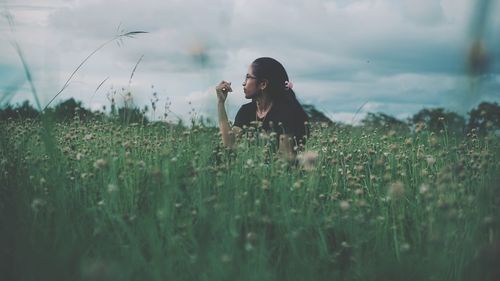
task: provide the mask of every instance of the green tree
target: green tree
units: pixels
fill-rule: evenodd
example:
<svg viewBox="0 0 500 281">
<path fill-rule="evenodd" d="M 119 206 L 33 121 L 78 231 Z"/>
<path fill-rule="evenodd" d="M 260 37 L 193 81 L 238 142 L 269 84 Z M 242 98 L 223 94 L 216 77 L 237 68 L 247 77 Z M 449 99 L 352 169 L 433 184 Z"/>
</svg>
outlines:
<svg viewBox="0 0 500 281">
<path fill-rule="evenodd" d="M 373 113 L 369 112 L 366 116 L 361 122 L 363 126 L 369 129 L 375 129 L 392 130 L 403 133 L 409 132 L 409 128 L 408 124 L 392 116 L 382 113 Z"/>
<path fill-rule="evenodd" d="M 333 121 L 327 117 L 324 113 L 315 108 L 315 106 L 314 105 L 306 104 L 301 105 L 308 116 L 310 122 L 320 122 L 329 124 L 333 124 Z"/>
<path fill-rule="evenodd" d="M 3 109 L 0 110 L 0 120 L 6 120 L 10 118 L 15 119 L 24 119 L 29 118 L 33 119 L 39 116 L 39 111 L 38 111 L 26 100 L 20 105 L 15 106 L 9 105 Z"/>
<path fill-rule="evenodd" d="M 67 100 L 60 103 L 55 106 L 53 111 L 56 119 L 64 121 L 71 120 L 77 116 L 81 120 L 87 120 L 93 117 L 93 115 L 91 111 L 83 107 L 81 101 L 76 101 L 73 97 Z"/>
<path fill-rule="evenodd" d="M 414 115 L 409 120 L 411 124 L 416 125 L 420 123 L 423 123 L 429 131 L 434 132 L 446 131 L 452 133 L 463 134 L 465 127 L 465 118 L 457 113 L 445 111 L 445 108 L 435 108 L 431 109 L 423 109 Z"/>
<path fill-rule="evenodd" d="M 142 111 L 137 107 L 122 107 L 118 109 L 118 113 L 119 121 L 125 124 L 135 123 L 144 124 L 148 123 L 148 119 L 145 115 L 144 111 Z"/>
<path fill-rule="evenodd" d="M 496 103 L 482 102 L 477 108 L 472 110 L 468 113 L 469 115 L 469 121 L 467 125 L 467 130 L 476 129 L 481 134 L 487 133 L 487 131 L 496 130 L 500 130 L 500 106 Z"/>
</svg>

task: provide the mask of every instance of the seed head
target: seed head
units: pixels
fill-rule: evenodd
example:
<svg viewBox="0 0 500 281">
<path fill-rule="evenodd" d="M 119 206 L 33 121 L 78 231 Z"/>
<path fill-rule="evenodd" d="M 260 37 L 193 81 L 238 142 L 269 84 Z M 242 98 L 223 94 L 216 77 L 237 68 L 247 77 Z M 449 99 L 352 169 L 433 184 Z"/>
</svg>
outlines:
<svg viewBox="0 0 500 281">
<path fill-rule="evenodd" d="M 436 159 L 434 157 L 430 156 L 429 155 L 426 159 L 427 162 L 429 166 L 432 166 L 436 161 Z"/>
<path fill-rule="evenodd" d="M 298 155 L 297 158 L 299 161 L 299 163 L 303 169 L 309 171 L 314 170 L 314 168 L 315 168 L 318 156 L 318 153 L 314 151 L 307 151 L 303 153 Z"/>
<path fill-rule="evenodd" d="M 116 192 L 117 190 L 118 192 L 118 186 L 116 184 L 110 183 L 109 185 L 108 183 L 107 189 L 108 193 L 110 193 L 111 194 Z"/>
<path fill-rule="evenodd" d="M 400 248 L 401 252 L 406 252 L 410 250 L 411 248 L 410 244 L 406 243 L 402 243 L 404 244 L 401 244 Z"/>
<path fill-rule="evenodd" d="M 44 199 L 36 198 L 32 201 L 31 206 L 31 207 L 34 212 L 38 212 L 42 207 L 46 205 L 46 201 Z"/>
<path fill-rule="evenodd" d="M 347 201 L 344 200 L 340 202 L 339 205 L 341 209 L 341 210 L 346 211 L 350 208 L 350 205 L 348 201 Z"/>
<path fill-rule="evenodd" d="M 399 181 L 396 181 L 389 186 L 388 194 L 390 198 L 395 199 L 401 198 L 404 194 L 404 192 L 405 192 L 403 183 Z"/>
<path fill-rule="evenodd" d="M 302 186 L 302 180 L 300 180 L 296 181 L 293 185 L 293 188 L 296 189 L 300 189 Z"/>
<path fill-rule="evenodd" d="M 107 162 L 107 161 L 103 159 L 99 159 L 95 161 L 94 166 L 97 169 L 101 169 L 106 167 L 108 163 Z"/>
<path fill-rule="evenodd" d="M 266 179 L 264 179 L 262 180 L 262 184 L 261 188 L 264 190 L 268 190 L 270 186 L 270 182 Z"/>
<path fill-rule="evenodd" d="M 231 256 L 227 255 L 228 254 L 223 254 L 221 257 L 221 262 L 226 263 L 228 263 L 232 261 L 232 260 Z"/>
<path fill-rule="evenodd" d="M 422 184 L 419 189 L 420 194 L 426 194 L 428 192 L 429 188 L 429 186 L 425 184 Z"/>
</svg>

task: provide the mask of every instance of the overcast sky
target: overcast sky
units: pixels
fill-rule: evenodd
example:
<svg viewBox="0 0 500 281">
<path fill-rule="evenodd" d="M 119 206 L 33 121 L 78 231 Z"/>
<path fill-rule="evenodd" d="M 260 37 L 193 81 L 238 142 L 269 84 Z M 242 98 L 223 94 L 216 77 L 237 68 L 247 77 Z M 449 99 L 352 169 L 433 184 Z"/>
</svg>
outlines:
<svg viewBox="0 0 500 281">
<path fill-rule="evenodd" d="M 16 91 L 9 102 L 14 103 L 27 99 L 33 100 L 21 63 L 12 42 L 18 43 L 31 70 L 43 106 L 60 90 L 76 67 L 96 48 L 122 31 L 145 31 L 149 33 L 109 44 L 94 55 L 76 74 L 69 85 L 55 102 L 73 97 L 84 102 L 84 106 L 99 109 L 110 106 L 109 97 L 115 92 L 118 103 L 122 102 L 121 92 L 132 91 L 134 103 L 141 107 L 149 105 L 153 92 L 157 92 L 159 100 L 156 116 L 163 116 L 165 103 L 171 103 L 169 118 L 188 117 L 190 109 L 215 120 L 216 100 L 213 87 L 222 79 L 232 81 L 234 91 L 228 99 L 227 108 L 231 120 L 244 102 L 241 84 L 249 64 L 257 57 L 270 56 L 279 60 L 286 68 L 298 97 L 302 102 L 312 104 L 335 120 L 355 124 L 368 112 L 384 112 L 403 119 L 424 108 L 443 107 L 463 114 L 482 100 L 500 102 L 500 16 L 500 2 L 492 0 L 486 14 L 478 14 L 479 0 L 236 0 L 135 0 L 0 0 L 0 94 Z M 488 72 L 476 80 L 481 82 L 471 91 L 471 79 L 467 74 L 466 56 L 475 30 L 480 30 L 489 62 Z M 487 19 L 484 28 L 478 28 L 482 19 Z M 131 81 L 131 72 L 142 56 Z M 14 31 L 9 26 L 9 17 L 14 24 Z"/>
</svg>

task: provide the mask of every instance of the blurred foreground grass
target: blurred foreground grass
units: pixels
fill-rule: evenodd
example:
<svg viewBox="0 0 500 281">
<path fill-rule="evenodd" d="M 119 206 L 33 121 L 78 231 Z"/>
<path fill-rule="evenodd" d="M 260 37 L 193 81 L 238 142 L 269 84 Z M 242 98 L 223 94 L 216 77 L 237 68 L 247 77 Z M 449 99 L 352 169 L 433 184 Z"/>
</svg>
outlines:
<svg viewBox="0 0 500 281">
<path fill-rule="evenodd" d="M 23 121 L 0 122 L 0 267 L 2 280 L 499 280 L 500 236 L 499 232 L 500 176 L 500 144 L 498 136 L 477 137 L 472 131 L 466 138 L 429 133 L 425 130 L 406 135 L 389 132 L 364 132 L 355 128 L 314 124 L 300 165 L 295 165 L 278 160 L 273 153 L 273 138 L 251 130 L 234 152 L 221 147 L 217 129 L 201 126 L 190 128 L 157 124 L 122 126 L 106 121 L 59 123 Z"/>
</svg>

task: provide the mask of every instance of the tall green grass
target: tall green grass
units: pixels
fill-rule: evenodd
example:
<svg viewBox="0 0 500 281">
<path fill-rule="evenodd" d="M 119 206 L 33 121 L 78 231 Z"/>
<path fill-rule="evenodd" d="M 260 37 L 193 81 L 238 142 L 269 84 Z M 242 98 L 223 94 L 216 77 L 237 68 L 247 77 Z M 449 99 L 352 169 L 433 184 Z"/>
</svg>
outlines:
<svg viewBox="0 0 500 281">
<path fill-rule="evenodd" d="M 40 122 L 2 122 L 1 150 L 0 228 L 1 270 L 6 280 L 380 280 L 487 280 L 498 274 L 493 264 L 498 260 L 499 148 L 498 137 L 480 138 L 473 134 L 466 137 L 445 136 L 424 131 L 404 136 L 388 132 L 365 132 L 352 128 L 313 125 L 305 150 L 318 152 L 305 164 L 288 163 L 277 158 L 273 152 L 273 138 L 254 132 L 240 140 L 238 148 L 233 151 L 222 148 L 216 128 L 197 126 L 190 128 L 169 125 L 127 126 L 98 121 L 85 123 L 77 120 L 70 123 L 52 123 L 53 143 L 44 142 L 45 128 Z"/>
</svg>

